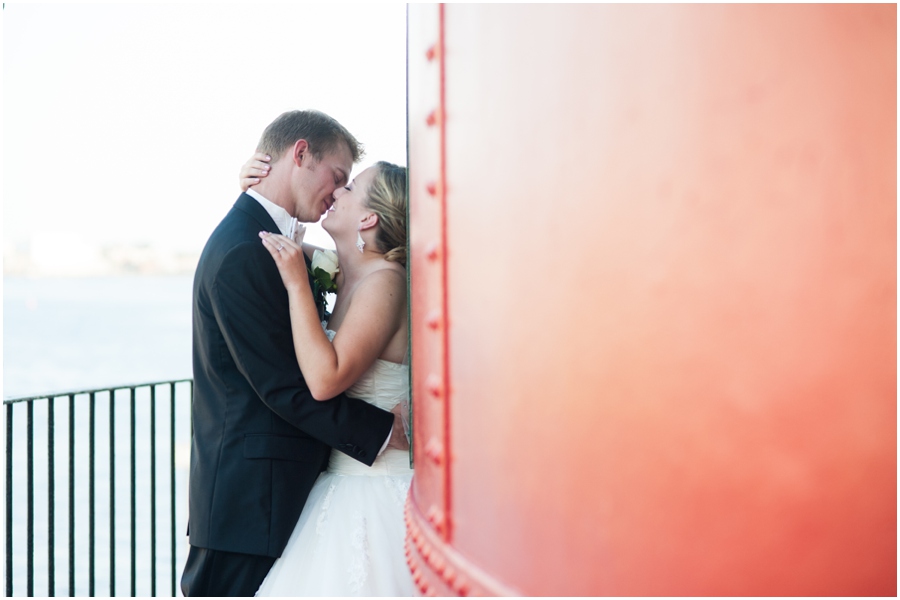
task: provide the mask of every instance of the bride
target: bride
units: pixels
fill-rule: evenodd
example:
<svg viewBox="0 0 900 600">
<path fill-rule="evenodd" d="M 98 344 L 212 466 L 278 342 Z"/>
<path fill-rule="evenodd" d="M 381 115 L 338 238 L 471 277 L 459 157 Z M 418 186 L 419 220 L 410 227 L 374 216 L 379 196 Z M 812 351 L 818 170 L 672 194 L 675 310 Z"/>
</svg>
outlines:
<svg viewBox="0 0 900 600">
<path fill-rule="evenodd" d="M 260 237 L 276 262 L 289 296 L 292 333 L 299 366 L 314 398 L 324 401 L 343 391 L 387 410 L 409 407 L 408 368 L 404 363 L 408 347 L 406 260 L 406 168 L 381 161 L 358 175 L 350 184 L 333 192 L 335 200 L 322 225 L 334 240 L 340 265 L 336 275 L 337 297 L 329 320 L 320 322 L 304 258 L 317 249 L 281 235 L 261 232 Z M 370 468 L 337 451 L 332 451 L 327 469 L 318 477 L 285 549 L 258 590 L 258 596 L 412 596 L 416 591 L 405 561 L 403 507 L 413 475 L 408 452 L 387 447 Z M 263 155 L 255 155 L 241 170 L 242 187 L 258 182 L 251 175 L 265 176 L 268 166 Z"/>
</svg>

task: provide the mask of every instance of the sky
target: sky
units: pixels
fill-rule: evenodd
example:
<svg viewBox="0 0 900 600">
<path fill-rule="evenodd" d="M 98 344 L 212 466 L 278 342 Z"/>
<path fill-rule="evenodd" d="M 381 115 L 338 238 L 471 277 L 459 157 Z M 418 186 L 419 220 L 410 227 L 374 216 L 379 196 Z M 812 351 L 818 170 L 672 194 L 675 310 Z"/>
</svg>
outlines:
<svg viewBox="0 0 900 600">
<path fill-rule="evenodd" d="M 161 249 L 199 253 L 209 234 L 239 196 L 237 172 L 254 150 L 264 128 L 283 111 L 313 107 L 338 119 L 366 146 L 366 154 L 353 175 L 380 159 L 406 165 L 406 10 L 404 4 L 208 3 L 162 3 L 42 4 L 7 2 L 3 11 L 3 248 L 27 245 L 59 248 L 59 260 L 77 260 L 78 253 L 113 243 L 150 244 Z M 327 236 L 321 230 L 308 233 L 308 241 L 328 245 Z"/>
</svg>

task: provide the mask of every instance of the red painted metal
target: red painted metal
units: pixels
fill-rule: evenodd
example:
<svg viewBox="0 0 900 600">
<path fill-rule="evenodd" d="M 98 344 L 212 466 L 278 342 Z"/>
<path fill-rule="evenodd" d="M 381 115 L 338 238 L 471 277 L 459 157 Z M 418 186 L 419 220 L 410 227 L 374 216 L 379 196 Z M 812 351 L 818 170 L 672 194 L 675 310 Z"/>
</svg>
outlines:
<svg viewBox="0 0 900 600">
<path fill-rule="evenodd" d="M 414 454 L 419 464 L 418 481 L 411 494 L 425 513 L 421 520 L 445 542 L 449 542 L 452 523 L 449 518 L 451 501 L 449 476 L 445 457 L 449 449 L 449 396 L 447 352 L 447 322 L 446 269 L 446 207 L 444 155 L 443 82 L 443 58 L 440 19 L 443 7 L 433 5 L 421 7 L 431 15 L 426 26 L 410 27 L 410 73 L 418 83 L 409 90 L 409 120 L 421 125 L 410 129 L 410 145 L 416 147 L 418 156 L 410 161 L 410 218 L 419 225 L 411 232 L 411 247 L 426 249 L 410 254 L 411 280 L 421 282 L 413 291 L 411 313 L 413 354 L 415 358 L 413 396 L 422 399 L 416 403 L 413 416 L 415 436 Z M 424 593 L 431 589 L 421 584 L 421 574 L 416 581 Z M 414 575 L 421 569 L 413 568 Z"/>
<path fill-rule="evenodd" d="M 415 581 L 425 595 L 896 595 L 896 7 L 892 5 L 457 5 L 409 7 L 409 115 L 413 376 L 416 473 L 407 506 L 407 556 Z"/>
</svg>

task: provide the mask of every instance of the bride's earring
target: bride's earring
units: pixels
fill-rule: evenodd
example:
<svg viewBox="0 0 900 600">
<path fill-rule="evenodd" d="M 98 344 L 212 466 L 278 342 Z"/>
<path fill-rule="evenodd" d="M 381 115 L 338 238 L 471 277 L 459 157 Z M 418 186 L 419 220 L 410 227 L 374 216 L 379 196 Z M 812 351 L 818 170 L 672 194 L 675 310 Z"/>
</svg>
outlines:
<svg viewBox="0 0 900 600">
<path fill-rule="evenodd" d="M 358 233 L 356 245 L 360 252 L 362 253 L 364 252 L 365 242 L 361 236 L 361 227 L 358 231 Z"/>
</svg>

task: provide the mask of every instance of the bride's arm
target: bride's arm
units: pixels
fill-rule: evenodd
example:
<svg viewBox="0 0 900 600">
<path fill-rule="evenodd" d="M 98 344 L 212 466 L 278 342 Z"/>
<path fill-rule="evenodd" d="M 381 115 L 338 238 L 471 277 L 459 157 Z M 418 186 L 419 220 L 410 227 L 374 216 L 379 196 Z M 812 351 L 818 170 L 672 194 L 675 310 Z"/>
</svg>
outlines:
<svg viewBox="0 0 900 600">
<path fill-rule="evenodd" d="M 400 272 L 389 269 L 380 270 L 368 276 L 359 284 L 333 343 L 328 340 L 319 320 L 299 246 L 281 235 L 260 233 L 263 243 L 275 260 L 288 292 L 292 332 L 297 360 L 311 393 L 316 400 L 328 400 L 349 388 L 382 353 L 401 326 L 405 313 L 406 281 Z"/>
<path fill-rule="evenodd" d="M 269 162 L 272 158 L 265 153 L 255 152 L 242 166 L 239 175 L 239 181 L 241 190 L 245 192 L 254 185 L 260 182 L 262 178 L 268 176 L 270 168 Z M 302 246 L 305 254 L 311 258 L 314 254 L 314 250 L 324 250 L 323 248 L 304 242 Z"/>
</svg>

